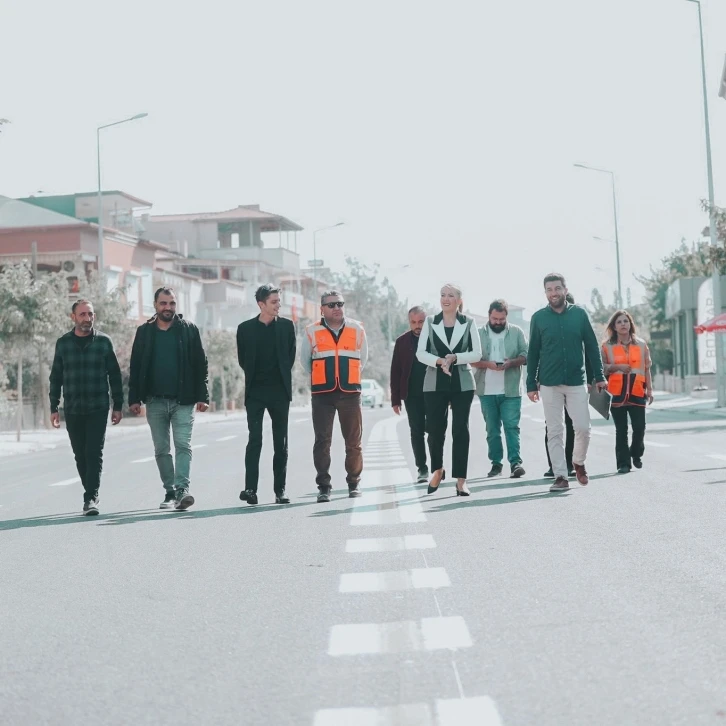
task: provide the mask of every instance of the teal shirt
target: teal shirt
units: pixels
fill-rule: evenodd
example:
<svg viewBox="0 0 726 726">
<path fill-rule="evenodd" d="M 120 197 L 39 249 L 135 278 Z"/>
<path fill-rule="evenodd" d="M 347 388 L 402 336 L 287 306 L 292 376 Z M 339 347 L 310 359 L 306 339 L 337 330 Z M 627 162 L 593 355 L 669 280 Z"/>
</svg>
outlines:
<svg viewBox="0 0 726 726">
<path fill-rule="evenodd" d="M 150 391 L 153 396 L 177 396 L 179 392 L 179 355 L 180 338 L 173 324 L 166 332 L 155 326 L 152 371 L 152 383 Z"/>
<path fill-rule="evenodd" d="M 527 392 L 533 392 L 538 390 L 537 384 L 550 387 L 562 385 L 571 386 L 579 386 L 585 384 L 587 379 L 591 378 L 598 382 L 605 381 L 600 350 L 592 325 L 585 310 L 578 306 L 567 303 L 563 313 L 557 313 L 548 306 L 536 312 L 531 321 L 529 348 L 527 362 Z"/>
</svg>

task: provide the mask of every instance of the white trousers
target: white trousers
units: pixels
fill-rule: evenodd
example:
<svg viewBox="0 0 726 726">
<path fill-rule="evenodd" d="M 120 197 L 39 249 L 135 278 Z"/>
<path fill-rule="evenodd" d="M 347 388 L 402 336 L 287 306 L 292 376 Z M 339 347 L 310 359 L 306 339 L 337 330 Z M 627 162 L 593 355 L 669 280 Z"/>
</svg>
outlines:
<svg viewBox="0 0 726 726">
<path fill-rule="evenodd" d="M 568 477 L 568 472 L 565 451 L 565 433 L 564 410 L 566 409 L 572 421 L 575 434 L 573 457 L 573 464 L 585 465 L 591 434 L 591 423 L 589 409 L 589 395 L 585 384 L 578 386 L 541 386 L 540 391 L 546 421 L 549 452 L 555 477 Z"/>
</svg>

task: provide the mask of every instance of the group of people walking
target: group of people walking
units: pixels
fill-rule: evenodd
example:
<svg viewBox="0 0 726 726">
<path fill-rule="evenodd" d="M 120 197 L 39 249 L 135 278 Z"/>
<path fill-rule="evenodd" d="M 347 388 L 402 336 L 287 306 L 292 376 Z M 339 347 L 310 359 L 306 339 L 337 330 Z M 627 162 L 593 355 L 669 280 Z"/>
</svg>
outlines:
<svg viewBox="0 0 726 726">
<path fill-rule="evenodd" d="M 608 324 L 606 340 L 600 346 L 586 311 L 575 304 L 562 275 L 553 273 L 544 277 L 544 289 L 548 304 L 533 315 L 528 342 L 523 329 L 508 322 L 508 304 L 499 298 L 490 304 L 488 323 L 479 329 L 472 319 L 462 314 L 461 290 L 456 285 L 446 284 L 441 291 L 441 313 L 429 318 L 419 306 L 409 310 L 410 330 L 396 340 L 391 367 L 391 396 L 394 413 L 407 409 L 414 456 L 420 482 L 429 480 L 428 493 L 436 492 L 446 475 L 442 455 L 450 408 L 452 417 L 452 471 L 458 495 L 468 496 L 469 416 L 473 395 L 478 395 L 487 433 L 488 454 L 491 464 L 488 478 L 504 473 L 504 436 L 511 478 L 525 476 L 520 446 L 520 426 L 523 390 L 522 368 L 526 365 L 526 394 L 532 402 L 542 402 L 546 421 L 545 446 L 549 467 L 544 476 L 554 478 L 550 492 L 567 492 L 572 476 L 582 485 L 590 483 L 586 463 L 591 427 L 589 398 L 590 390 L 609 390 L 616 433 L 616 455 L 619 474 L 642 466 L 645 426 L 645 406 L 653 401 L 650 354 L 646 342 L 637 337 L 633 317 L 625 310 L 616 311 Z M 425 433 L 428 437 L 431 474 L 426 461 Z M 628 419 L 634 432 L 629 442 Z"/>
<path fill-rule="evenodd" d="M 635 323 L 627 311 L 617 311 L 608 327 L 608 336 L 600 349 L 586 311 L 573 303 L 561 274 L 550 274 L 543 279 L 548 305 L 533 315 L 528 343 L 523 330 L 508 322 L 508 304 L 499 298 L 490 305 L 488 324 L 479 329 L 473 319 L 463 313 L 462 289 L 450 283 L 441 289 L 441 312 L 429 317 L 421 306 L 409 310 L 409 331 L 396 339 L 391 366 L 391 402 L 396 415 L 405 407 L 419 482 L 428 482 L 428 494 L 436 492 L 445 478 L 444 449 L 450 409 L 453 444 L 451 470 L 458 496 L 470 496 L 467 484 L 470 442 L 468 417 L 476 394 L 486 423 L 491 478 L 504 473 L 503 427 L 511 477 L 525 476 L 520 447 L 523 366 L 527 367 L 526 393 L 533 402 L 542 401 L 546 420 L 546 445 L 553 492 L 566 491 L 573 474 L 582 486 L 588 483 L 586 459 L 590 436 L 589 388 L 608 389 L 612 396 L 618 470 L 623 473 L 642 466 L 645 405 L 653 400 L 649 350 L 636 335 Z M 144 403 L 157 465 L 165 494 L 159 508 L 185 510 L 196 502 L 190 492 L 191 440 L 195 415 L 209 408 L 208 363 L 199 330 L 178 312 L 175 290 L 162 286 L 154 294 L 155 315 L 137 328 L 130 359 L 129 410 L 138 415 Z M 357 498 L 363 469 L 361 379 L 369 355 L 364 325 L 346 315 L 344 295 L 332 289 L 321 296 L 321 318 L 304 328 L 299 359 L 310 380 L 314 440 L 313 454 L 319 503 L 331 501 L 331 446 L 336 413 L 345 443 L 345 468 L 349 497 Z M 110 338 L 95 329 L 95 314 L 92 302 L 78 299 L 72 306 L 73 329 L 58 339 L 50 377 L 51 425 L 60 427 L 59 407 L 62 393 L 66 424 L 84 494 L 83 514 L 99 514 L 99 491 L 109 407 L 113 426 L 122 420 L 123 394 L 121 371 Z M 238 361 L 245 374 L 245 403 L 249 433 L 245 456 L 245 484 L 239 498 L 256 506 L 265 411 L 272 419 L 273 481 L 276 504 L 287 504 L 288 425 L 297 342 L 293 322 L 280 316 L 280 289 L 265 284 L 255 291 L 260 314 L 240 324 L 236 334 Z M 633 427 L 632 444 L 628 440 L 628 419 Z"/>
</svg>

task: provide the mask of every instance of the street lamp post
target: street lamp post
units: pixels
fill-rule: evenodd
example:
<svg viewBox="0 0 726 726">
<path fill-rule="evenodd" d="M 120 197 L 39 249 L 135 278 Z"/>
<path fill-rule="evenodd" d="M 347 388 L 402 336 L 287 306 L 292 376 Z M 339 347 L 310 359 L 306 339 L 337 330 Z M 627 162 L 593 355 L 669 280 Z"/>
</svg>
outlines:
<svg viewBox="0 0 726 726">
<path fill-rule="evenodd" d="M 313 277 L 314 295 L 316 300 L 318 299 L 317 284 L 317 251 L 316 238 L 318 233 L 339 227 L 344 225 L 344 222 L 338 222 L 338 223 L 314 230 L 313 233 Z"/>
<path fill-rule="evenodd" d="M 580 168 L 610 175 L 612 190 L 613 215 L 614 225 L 614 240 L 616 251 L 617 281 L 618 287 L 618 305 L 622 308 L 623 302 L 621 275 L 621 268 L 619 240 L 615 180 L 614 172 L 604 169 L 598 168 L 583 164 L 574 164 L 574 166 Z"/>
<path fill-rule="evenodd" d="M 712 161 L 706 69 L 702 16 L 700 0 L 686 0 L 697 5 L 699 25 L 703 104 L 709 203 L 709 226 L 710 244 L 714 253 L 712 257 L 712 269 L 714 316 L 721 314 L 721 298 L 720 277 L 716 252 L 718 246 L 718 242 Z M 726 406 L 726 370 L 724 358 L 724 349 L 722 337 L 716 334 L 716 378 L 718 406 L 722 407 Z"/>
<path fill-rule="evenodd" d="M 146 117 L 148 113 L 141 113 L 134 116 L 115 122 L 97 127 L 97 187 L 98 223 L 98 267 L 99 277 L 103 277 L 105 268 L 104 263 L 103 221 L 103 209 L 102 192 L 101 169 L 101 157 L 100 134 L 101 130 L 114 126 L 133 121 Z"/>
</svg>

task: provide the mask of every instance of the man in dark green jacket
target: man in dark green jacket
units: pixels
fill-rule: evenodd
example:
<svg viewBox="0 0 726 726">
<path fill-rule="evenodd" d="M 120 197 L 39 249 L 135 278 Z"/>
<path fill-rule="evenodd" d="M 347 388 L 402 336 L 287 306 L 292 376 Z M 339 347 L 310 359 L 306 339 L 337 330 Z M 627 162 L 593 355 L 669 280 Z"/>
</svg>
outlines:
<svg viewBox="0 0 726 726">
<path fill-rule="evenodd" d="M 534 403 L 542 399 L 549 438 L 548 446 L 556 479 L 550 490 L 554 492 L 569 490 L 568 472 L 564 448 L 564 413 L 565 407 L 572 420 L 575 432 L 573 459 L 577 480 L 582 485 L 588 484 L 589 480 L 585 465 L 590 438 L 590 422 L 588 390 L 590 382 L 586 380 L 586 370 L 592 374 L 596 387 L 600 390 L 607 388 L 599 347 L 592 325 L 585 310 L 566 301 L 567 289 L 564 277 L 556 272 L 544 277 L 544 286 L 549 305 L 536 312 L 532 317 L 527 365 L 527 395 Z"/>
</svg>

